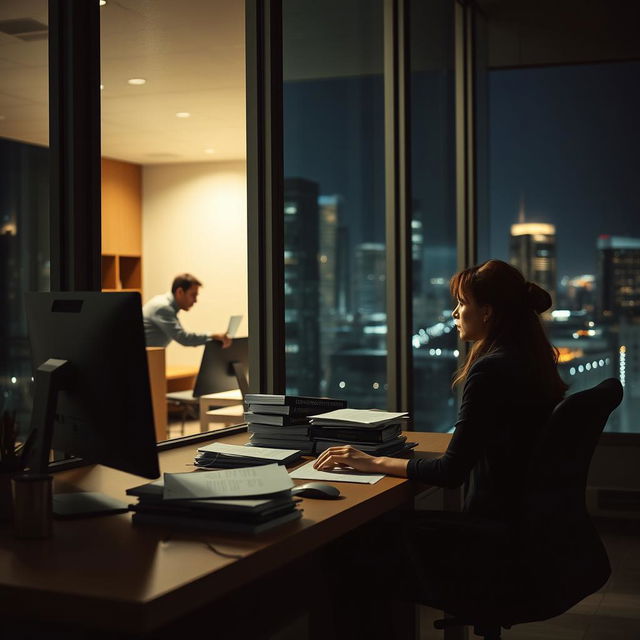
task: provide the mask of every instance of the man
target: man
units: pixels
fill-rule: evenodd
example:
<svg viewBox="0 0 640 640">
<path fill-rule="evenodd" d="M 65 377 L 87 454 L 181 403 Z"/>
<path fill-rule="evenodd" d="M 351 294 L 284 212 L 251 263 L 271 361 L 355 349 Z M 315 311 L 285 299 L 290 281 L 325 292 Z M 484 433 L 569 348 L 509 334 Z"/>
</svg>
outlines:
<svg viewBox="0 0 640 640">
<path fill-rule="evenodd" d="M 225 334 L 205 334 L 188 332 L 184 330 L 177 316 L 180 310 L 187 311 L 196 303 L 201 282 L 191 274 L 185 273 L 174 278 L 170 293 L 160 294 L 149 300 L 143 307 L 143 317 L 146 345 L 150 347 L 165 347 L 173 340 L 184 346 L 197 346 L 205 344 L 208 340 L 217 340 L 221 342 L 224 349 L 231 345 L 232 340 Z"/>
</svg>

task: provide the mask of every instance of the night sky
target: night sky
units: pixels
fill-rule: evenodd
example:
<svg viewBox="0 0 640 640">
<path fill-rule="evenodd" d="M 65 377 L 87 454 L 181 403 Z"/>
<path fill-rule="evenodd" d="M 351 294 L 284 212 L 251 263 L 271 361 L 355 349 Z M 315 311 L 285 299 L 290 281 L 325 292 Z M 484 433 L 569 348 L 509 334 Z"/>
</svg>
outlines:
<svg viewBox="0 0 640 640">
<path fill-rule="evenodd" d="M 601 234 L 640 236 L 640 62 L 491 71 L 488 75 L 488 141 L 482 174 L 488 175 L 488 202 L 481 205 L 479 259 L 490 257 L 507 259 L 509 226 L 516 221 L 520 200 L 524 197 L 527 220 L 554 223 L 557 229 L 558 276 L 595 273 L 597 236 Z M 305 177 L 319 183 L 321 194 L 339 194 L 344 198 L 343 223 L 348 223 L 351 246 L 364 241 L 384 242 L 384 150 L 383 91 L 381 75 L 286 83 L 284 92 L 285 176 Z M 445 151 L 453 146 L 451 78 L 442 73 L 414 80 L 412 159 L 414 163 L 414 196 L 425 221 L 425 244 L 438 247 L 453 243 L 453 158 Z"/>
<path fill-rule="evenodd" d="M 481 251 L 481 257 L 507 257 L 509 225 L 516 222 L 520 199 L 524 196 L 528 221 L 552 222 L 557 227 L 558 276 L 595 272 L 596 241 L 599 234 L 640 236 L 640 62 L 494 71 L 489 73 L 489 136 L 490 246 Z"/>
</svg>

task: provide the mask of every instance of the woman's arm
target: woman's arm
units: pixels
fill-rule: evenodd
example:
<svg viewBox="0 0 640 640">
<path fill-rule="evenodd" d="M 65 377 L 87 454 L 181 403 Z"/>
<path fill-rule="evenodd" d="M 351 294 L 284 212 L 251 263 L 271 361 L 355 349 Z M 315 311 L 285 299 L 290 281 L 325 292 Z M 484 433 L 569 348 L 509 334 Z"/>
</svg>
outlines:
<svg viewBox="0 0 640 640">
<path fill-rule="evenodd" d="M 355 448 L 348 445 L 338 447 L 332 447 L 324 451 L 317 459 L 314 464 L 314 469 L 325 470 L 337 467 L 350 467 L 358 471 L 407 477 L 407 465 L 409 461 L 407 459 L 383 457 L 375 457 L 362 452 Z"/>
<path fill-rule="evenodd" d="M 408 459 L 370 456 L 348 445 L 328 449 L 321 454 L 313 465 L 317 469 L 329 469 L 335 467 L 350 467 L 359 471 L 392 475 L 411 478 L 427 484 L 448 487 L 457 487 L 464 483 L 485 447 L 495 424 L 495 413 L 502 390 L 499 377 L 492 369 L 480 362 L 473 367 L 465 384 L 461 406 L 452 439 L 446 452 L 441 457 L 433 459 L 418 458 Z"/>
</svg>

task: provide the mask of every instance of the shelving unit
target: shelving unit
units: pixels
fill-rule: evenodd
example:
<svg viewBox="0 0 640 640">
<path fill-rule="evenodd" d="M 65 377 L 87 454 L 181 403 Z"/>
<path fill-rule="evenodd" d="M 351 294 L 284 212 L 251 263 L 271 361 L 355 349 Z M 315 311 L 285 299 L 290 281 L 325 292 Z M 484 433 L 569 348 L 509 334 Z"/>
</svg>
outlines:
<svg viewBox="0 0 640 640">
<path fill-rule="evenodd" d="M 136 291 L 142 293 L 142 262 L 141 251 L 142 217 L 141 204 L 142 196 L 141 167 L 135 164 L 104 158 L 102 158 L 102 291 Z"/>
</svg>

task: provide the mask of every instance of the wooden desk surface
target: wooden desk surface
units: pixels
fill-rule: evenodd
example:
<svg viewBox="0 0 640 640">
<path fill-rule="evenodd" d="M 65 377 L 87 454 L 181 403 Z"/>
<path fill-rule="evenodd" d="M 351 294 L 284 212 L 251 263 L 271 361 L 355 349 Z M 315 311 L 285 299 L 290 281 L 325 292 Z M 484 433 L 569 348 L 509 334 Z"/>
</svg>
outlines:
<svg viewBox="0 0 640 640">
<path fill-rule="evenodd" d="M 54 537 L 45 541 L 16 540 L 8 526 L 0 527 L 0 612 L 3 616 L 66 622 L 115 631 L 143 632 L 156 628 L 272 571 L 324 545 L 389 510 L 406 503 L 416 494 L 414 484 L 402 478 L 385 477 L 374 485 L 337 483 L 344 497 L 335 501 L 302 499 L 303 518 L 256 537 L 173 532 L 168 528 L 132 527 L 130 513 L 70 521 L 54 521 Z M 125 489 L 145 482 L 140 478 L 99 466 L 90 466 L 58 474 L 55 479 L 56 491 L 79 490 L 100 491 L 125 500 Z M 163 473 L 189 470 L 196 447 L 192 445 L 161 452 L 160 462 Z M 450 436 L 443 434 L 410 433 L 411 439 L 419 442 L 418 451 L 440 453 L 446 449 Z M 244 556 L 240 560 L 224 558 L 211 551 L 205 542 L 213 543 L 219 550 Z M 244 432 L 224 440 L 233 443 L 243 443 L 248 437 Z"/>
</svg>

